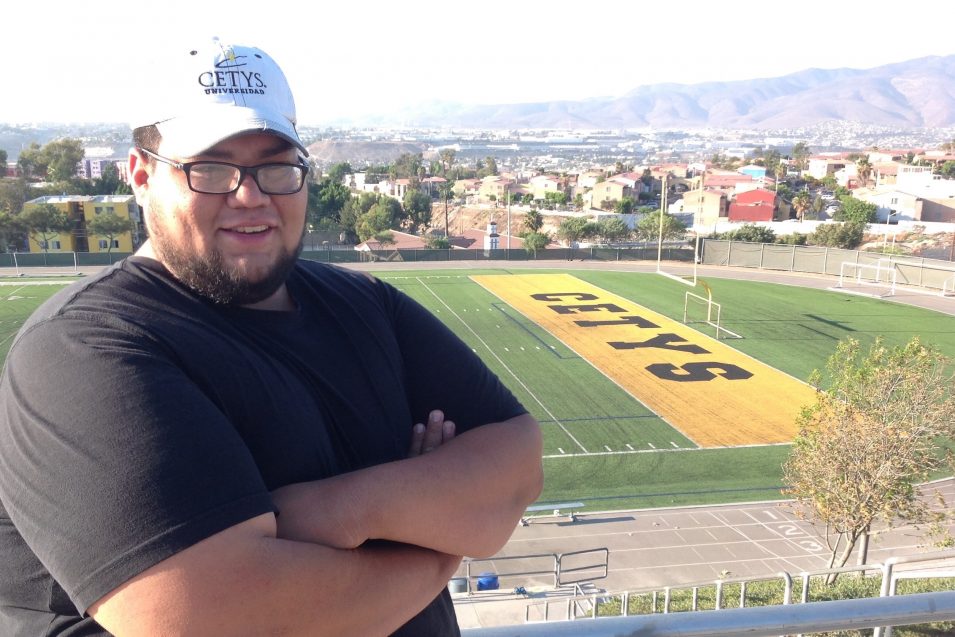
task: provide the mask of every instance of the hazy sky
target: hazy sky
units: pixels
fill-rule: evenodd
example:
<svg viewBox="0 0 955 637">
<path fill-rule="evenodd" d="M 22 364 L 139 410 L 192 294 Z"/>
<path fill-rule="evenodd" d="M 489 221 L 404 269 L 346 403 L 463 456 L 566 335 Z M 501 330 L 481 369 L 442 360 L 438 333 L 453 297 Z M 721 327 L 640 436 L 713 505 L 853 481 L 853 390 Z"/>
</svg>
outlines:
<svg viewBox="0 0 955 637">
<path fill-rule="evenodd" d="M 151 98 L 135 88 L 155 57 L 169 42 L 195 42 L 216 35 L 225 41 L 253 44 L 269 52 L 286 71 L 296 95 L 300 124 L 319 125 L 338 116 L 386 111 L 395 106 L 437 100 L 471 103 L 504 103 L 619 95 L 641 85 L 665 82 L 688 83 L 773 77 L 809 68 L 867 68 L 924 56 L 955 54 L 951 0 L 928 0 L 907 11 L 904 4 L 870 5 L 836 0 L 652 2 L 648 0 L 577 2 L 546 0 L 482 0 L 466 3 L 430 0 L 412 2 L 275 0 L 210 2 L 203 0 L 94 0 L 84 3 L 31 0 L 5 3 L 0 24 L 0 49 L 5 57 L 0 82 L 0 122 L 56 121 L 60 122 L 129 121 L 131 102 Z"/>
</svg>

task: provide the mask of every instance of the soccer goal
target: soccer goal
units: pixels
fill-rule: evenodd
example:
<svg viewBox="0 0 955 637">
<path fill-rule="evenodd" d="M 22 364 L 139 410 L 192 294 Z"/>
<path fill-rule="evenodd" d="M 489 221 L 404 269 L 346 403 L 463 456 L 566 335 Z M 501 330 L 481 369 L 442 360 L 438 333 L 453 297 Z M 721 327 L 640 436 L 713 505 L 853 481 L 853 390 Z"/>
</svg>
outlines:
<svg viewBox="0 0 955 637">
<path fill-rule="evenodd" d="M 852 293 L 880 297 L 893 296 L 896 290 L 897 278 L 897 271 L 889 260 L 881 259 L 875 264 L 861 264 L 845 261 L 841 263 L 838 282 L 835 288 Z M 864 286 L 872 287 L 882 290 L 876 293 L 853 290 L 852 287 L 860 288 Z"/>
<path fill-rule="evenodd" d="M 955 295 L 955 274 L 952 277 L 943 282 L 943 285 L 941 291 L 941 296 L 946 296 Z"/>
<path fill-rule="evenodd" d="M 707 298 L 691 292 L 686 292 L 685 297 L 683 323 L 688 325 L 698 323 L 709 325 L 715 329 L 717 339 L 726 338 L 742 338 L 742 336 L 722 326 L 721 319 L 721 305 L 712 300 L 712 292 L 705 282 L 700 281 L 707 293 Z"/>
</svg>

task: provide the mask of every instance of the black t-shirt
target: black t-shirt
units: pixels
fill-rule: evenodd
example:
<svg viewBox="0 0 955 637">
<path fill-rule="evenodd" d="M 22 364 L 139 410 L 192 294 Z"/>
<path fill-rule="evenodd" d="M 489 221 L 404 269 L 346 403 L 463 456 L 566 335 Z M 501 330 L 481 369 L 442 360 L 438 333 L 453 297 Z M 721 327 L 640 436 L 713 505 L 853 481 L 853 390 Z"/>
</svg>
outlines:
<svg viewBox="0 0 955 637">
<path fill-rule="evenodd" d="M 9 354 L 0 387 L 0 587 L 0 635 L 107 635 L 83 613 L 92 602 L 143 570 L 209 536 L 273 508 L 269 491 L 287 484 L 318 479 L 406 457 L 413 422 L 424 422 L 430 409 L 441 408 L 460 430 L 521 415 L 525 410 L 470 349 L 428 311 L 392 287 L 365 274 L 300 260 L 287 284 L 299 308 L 293 312 L 271 312 L 219 306 L 193 295 L 155 261 L 134 257 L 99 275 L 61 291 L 34 313 L 21 330 Z M 407 635 L 457 634 L 450 596 L 445 592 L 397 634 Z"/>
</svg>

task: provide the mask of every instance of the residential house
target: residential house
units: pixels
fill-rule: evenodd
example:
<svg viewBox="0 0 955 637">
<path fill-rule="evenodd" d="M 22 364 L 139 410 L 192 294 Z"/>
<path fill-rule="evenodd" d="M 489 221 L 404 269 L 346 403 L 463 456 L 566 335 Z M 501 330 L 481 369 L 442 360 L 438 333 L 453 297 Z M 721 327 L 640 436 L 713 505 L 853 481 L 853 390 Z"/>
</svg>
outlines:
<svg viewBox="0 0 955 637">
<path fill-rule="evenodd" d="M 401 201 L 403 200 L 405 195 L 412 187 L 412 180 L 407 178 L 394 179 L 394 187 L 391 196 Z"/>
<path fill-rule="evenodd" d="M 694 225 L 706 226 L 713 225 L 728 217 L 728 193 L 722 190 L 706 188 L 702 192 L 698 189 L 684 193 L 682 201 L 682 213 L 693 215 Z"/>
<path fill-rule="evenodd" d="M 919 221 L 926 222 L 936 222 L 955 223 L 955 198 L 937 199 L 920 198 L 916 201 L 915 208 L 915 216 Z"/>
<path fill-rule="evenodd" d="M 527 181 L 534 199 L 542 201 L 546 199 L 548 193 L 563 193 L 570 199 L 567 184 L 567 180 L 559 176 L 555 175 L 544 174 L 532 177 Z"/>
<path fill-rule="evenodd" d="M 439 176 L 431 176 L 433 177 L 428 177 L 421 180 L 421 189 L 433 197 L 437 197 L 440 193 L 440 188 L 448 181 L 444 178 Z"/>
<path fill-rule="evenodd" d="M 938 150 L 928 150 L 916 157 L 916 163 L 923 165 L 927 164 L 935 166 L 939 166 L 947 162 L 955 162 L 955 153 L 950 151 Z"/>
<path fill-rule="evenodd" d="M 592 208 L 605 209 L 612 208 L 616 202 L 621 200 L 625 197 L 637 198 L 632 186 L 628 184 L 627 180 L 611 178 L 604 181 L 596 183 L 590 192 L 590 204 Z"/>
<path fill-rule="evenodd" d="M 383 250 L 387 250 L 392 251 L 400 249 L 426 249 L 426 236 L 415 235 L 397 230 L 390 230 L 392 240 L 384 242 L 374 238 L 369 239 L 354 246 L 354 250 L 362 252 L 369 252 Z"/>
<path fill-rule="evenodd" d="M 680 179 L 684 179 L 688 177 L 689 173 L 689 168 L 688 164 L 682 163 L 672 163 L 670 164 L 664 164 L 658 167 L 659 170 L 668 174 L 672 177 Z"/>
<path fill-rule="evenodd" d="M 909 155 L 918 156 L 923 153 L 923 149 L 890 149 L 886 150 L 873 150 L 866 153 L 870 163 L 887 163 L 904 161 Z"/>
<path fill-rule="evenodd" d="M 730 171 L 717 171 L 708 171 L 704 176 L 704 187 L 708 189 L 714 189 L 726 192 L 735 192 L 739 190 L 753 189 L 757 187 L 758 183 L 754 181 L 752 176 Z"/>
<path fill-rule="evenodd" d="M 833 174 L 836 180 L 837 185 L 849 189 L 854 189 L 864 185 L 860 183 L 858 172 L 858 167 L 856 163 L 852 162 L 839 169 Z"/>
<path fill-rule="evenodd" d="M 751 164 L 738 168 L 737 172 L 751 177 L 755 180 L 761 180 L 765 178 L 767 172 L 765 167 L 752 164 Z"/>
<path fill-rule="evenodd" d="M 591 188 L 599 181 L 605 178 L 605 173 L 600 170 L 589 170 L 578 174 L 576 185 L 578 191 L 581 192 L 587 188 Z M 573 194 L 576 195 L 577 191 Z"/>
<path fill-rule="evenodd" d="M 728 208 L 728 217 L 730 221 L 756 222 L 761 221 L 773 221 L 775 208 L 776 193 L 765 189 L 760 188 L 744 192 L 738 193 Z"/>
<path fill-rule="evenodd" d="M 510 196 L 516 188 L 517 183 L 510 179 L 495 175 L 491 175 L 482 179 L 481 184 L 478 190 L 478 196 L 480 200 L 485 202 L 494 201 L 503 203 L 507 201 Z"/>
<path fill-rule="evenodd" d="M 94 158 L 88 158 L 86 157 L 77 163 L 77 177 L 90 180 L 101 178 L 104 170 L 108 164 L 115 166 L 119 179 L 124 182 L 128 182 L 128 162 L 126 157 Z"/>
<path fill-rule="evenodd" d="M 870 179 L 874 180 L 876 187 L 882 186 L 895 185 L 900 164 L 893 162 L 872 163 L 872 173 Z"/>
<path fill-rule="evenodd" d="M 453 190 L 456 197 L 460 198 L 475 197 L 478 195 L 482 180 L 478 179 L 459 179 L 454 182 Z"/>
<path fill-rule="evenodd" d="M 806 173 L 813 178 L 821 180 L 841 169 L 853 162 L 847 158 L 847 154 L 841 153 L 832 155 L 828 154 L 809 158 Z"/>
<path fill-rule="evenodd" d="M 901 164 L 893 164 L 896 172 L 891 184 L 884 183 L 871 188 L 861 188 L 854 191 L 854 196 L 877 206 L 877 220 L 884 222 L 891 217 L 897 220 L 926 221 L 942 221 L 952 218 L 948 208 L 955 204 L 955 180 L 942 178 L 932 173 L 930 167 Z"/>
<path fill-rule="evenodd" d="M 144 235 L 140 210 L 133 195 L 64 195 L 60 196 L 46 196 L 33 199 L 24 204 L 24 212 L 41 204 L 49 204 L 54 206 L 66 215 L 73 223 L 72 229 L 45 240 L 43 245 L 36 238 L 31 236 L 29 242 L 31 252 L 53 251 L 58 252 L 132 252 L 141 242 Z M 111 246 L 107 238 L 88 234 L 87 224 L 98 215 L 111 213 L 129 219 L 133 222 L 133 230 L 113 238 Z"/>
</svg>

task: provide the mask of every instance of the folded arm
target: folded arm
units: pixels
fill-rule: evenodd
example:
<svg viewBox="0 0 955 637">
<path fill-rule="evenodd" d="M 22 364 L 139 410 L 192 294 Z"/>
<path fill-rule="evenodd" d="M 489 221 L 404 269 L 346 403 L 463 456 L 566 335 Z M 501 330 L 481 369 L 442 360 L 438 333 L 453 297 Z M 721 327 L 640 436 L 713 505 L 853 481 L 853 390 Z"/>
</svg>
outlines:
<svg viewBox="0 0 955 637">
<path fill-rule="evenodd" d="M 368 539 L 386 539 L 424 547 L 441 552 L 474 557 L 485 557 L 495 554 L 509 538 L 526 507 L 538 497 L 542 486 L 540 427 L 532 416 L 524 414 L 503 422 L 484 425 L 455 436 L 431 451 L 408 459 L 375 466 L 323 480 L 290 485 L 273 492 L 273 498 L 280 512 L 278 532 L 280 537 L 346 548 L 358 546 Z"/>
<path fill-rule="evenodd" d="M 214 535 L 153 566 L 94 603 L 88 613 L 115 636 L 190 635 L 221 636 L 299 635 L 312 637 L 326 635 L 388 635 L 414 616 L 440 592 L 457 568 L 461 558 L 411 546 L 370 546 L 352 550 L 335 549 L 311 543 L 277 539 L 274 516 L 268 513 L 253 518 Z M 371 605 L 358 600 L 375 600 Z"/>
</svg>

